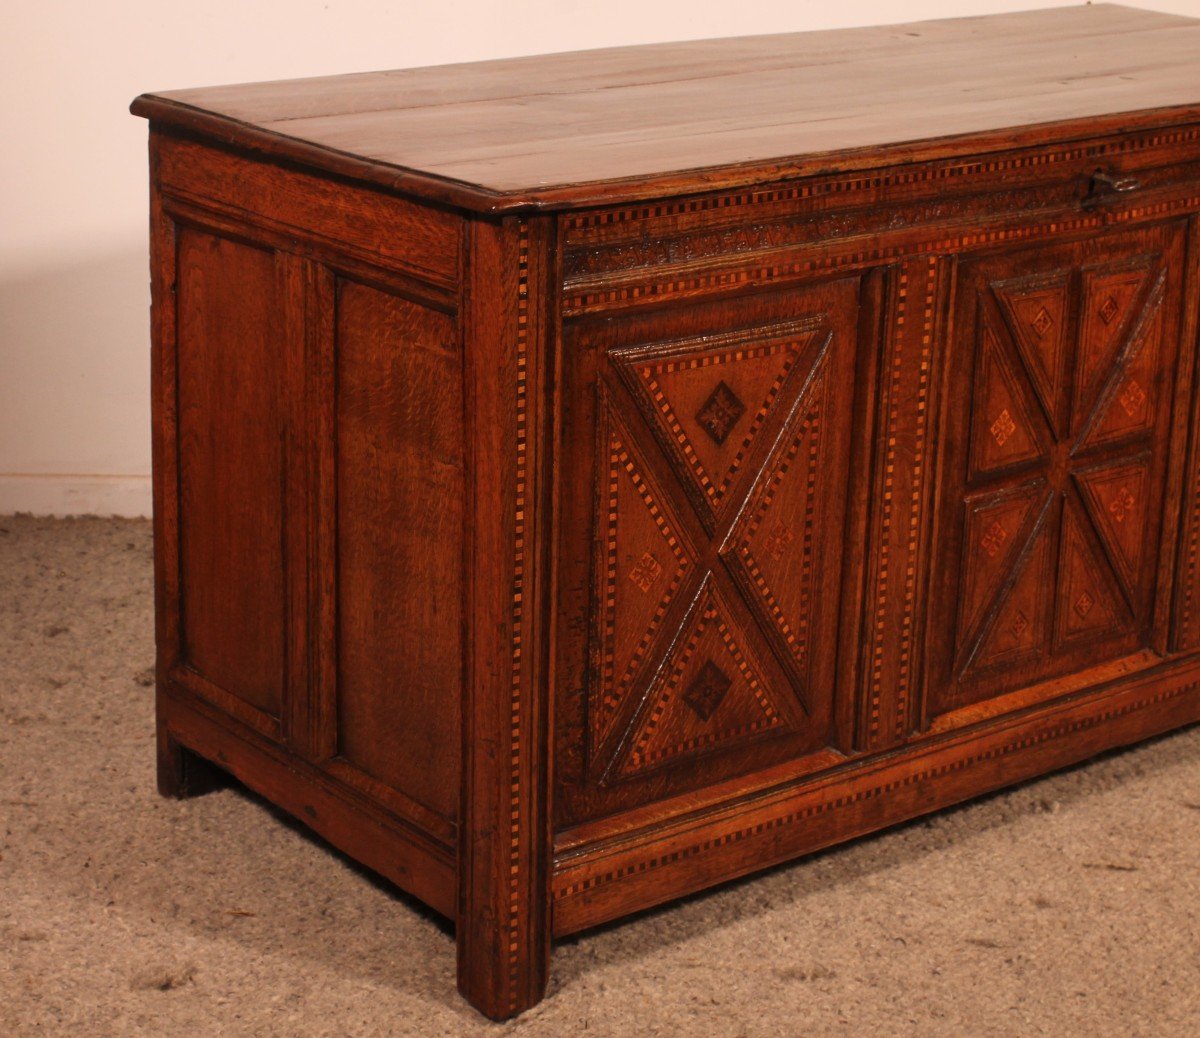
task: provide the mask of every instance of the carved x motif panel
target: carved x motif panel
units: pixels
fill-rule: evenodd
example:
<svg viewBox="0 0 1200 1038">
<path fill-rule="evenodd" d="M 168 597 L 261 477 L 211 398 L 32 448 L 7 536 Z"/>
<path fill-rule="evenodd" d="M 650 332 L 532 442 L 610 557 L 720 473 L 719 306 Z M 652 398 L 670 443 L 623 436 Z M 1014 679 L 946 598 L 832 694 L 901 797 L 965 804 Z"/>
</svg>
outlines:
<svg viewBox="0 0 1200 1038">
<path fill-rule="evenodd" d="M 829 655 L 813 653 L 814 641 L 836 618 L 846 480 L 838 475 L 838 459 L 844 456 L 851 412 L 837 395 L 850 395 L 854 360 L 853 322 L 856 281 L 818 290 L 798 318 L 702 338 L 683 338 L 611 350 L 599 403 L 599 458 L 604 479 L 599 511 L 597 643 L 599 680 L 588 694 L 589 771 L 605 784 L 639 776 L 776 733 L 824 738 L 832 697 Z"/>
</svg>

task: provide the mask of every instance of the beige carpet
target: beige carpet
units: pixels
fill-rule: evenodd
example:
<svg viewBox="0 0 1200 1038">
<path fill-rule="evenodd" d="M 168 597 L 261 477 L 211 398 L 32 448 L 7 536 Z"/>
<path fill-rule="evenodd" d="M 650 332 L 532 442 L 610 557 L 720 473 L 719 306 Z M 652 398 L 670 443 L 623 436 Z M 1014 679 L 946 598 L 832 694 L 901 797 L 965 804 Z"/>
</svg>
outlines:
<svg viewBox="0 0 1200 1038">
<path fill-rule="evenodd" d="M 62 521 L 0 517 L 0 1036 L 269 1035 L 306 1036 L 518 1034 L 532 1036 L 998 1036 L 1195 1038 L 1200 1032 L 1200 729 L 1193 729 L 566 943 L 556 949 L 550 993 L 543 1005 L 504 1028 L 482 1022 L 453 991 L 454 948 L 450 929 L 256 799 L 234 788 L 188 802 L 163 802 L 152 791 L 150 536 L 148 523 L 90 519 Z"/>
</svg>

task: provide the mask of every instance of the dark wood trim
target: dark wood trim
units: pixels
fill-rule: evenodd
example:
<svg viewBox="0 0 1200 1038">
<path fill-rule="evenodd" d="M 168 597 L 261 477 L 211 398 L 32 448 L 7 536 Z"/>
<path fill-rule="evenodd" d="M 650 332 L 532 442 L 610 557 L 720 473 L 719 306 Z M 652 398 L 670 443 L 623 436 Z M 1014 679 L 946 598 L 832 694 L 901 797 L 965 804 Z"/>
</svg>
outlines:
<svg viewBox="0 0 1200 1038">
<path fill-rule="evenodd" d="M 230 725 L 224 717 L 176 685 L 169 686 L 160 701 L 161 737 L 211 762 L 288 813 L 341 850 L 447 917 L 453 919 L 455 899 L 454 850 L 425 832 L 383 811 L 375 802 L 331 780 L 322 770 L 312 767 L 244 727 Z"/>
<path fill-rule="evenodd" d="M 415 277 L 411 272 L 375 259 L 369 259 L 360 253 L 308 238 L 302 234 L 271 227 L 253 214 L 229 208 L 211 200 L 194 200 L 165 189 L 162 194 L 164 212 L 175 221 L 260 248 L 271 248 L 311 260 L 316 265 L 342 272 L 348 277 L 445 313 L 454 314 L 458 301 L 458 290 Z"/>
<path fill-rule="evenodd" d="M 262 129 L 236 119 L 146 93 L 133 100 L 129 111 L 150 121 L 152 129 L 182 130 L 263 159 L 279 160 L 379 187 L 397 195 L 492 216 L 549 211 L 580 210 L 599 206 L 635 204 L 659 198 L 715 191 L 736 191 L 795 179 L 1011 151 L 1017 142 L 1040 147 L 1145 131 L 1165 131 L 1200 120 L 1200 104 L 1146 110 L 1107 117 L 1046 123 L 1021 129 L 954 135 L 930 141 L 786 157 L 767 162 L 700 168 L 683 172 L 589 183 L 550 185 L 536 190 L 501 192 L 391 164 L 376 161 Z"/>
<path fill-rule="evenodd" d="M 1179 484 L 1172 484 L 1168 491 L 1168 503 L 1175 501 L 1175 486 L 1179 485 L 1181 522 L 1178 543 L 1178 564 L 1175 570 L 1175 602 L 1170 647 L 1172 651 L 1193 651 L 1200 648 L 1200 506 L 1200 364 L 1196 364 L 1196 355 L 1200 350 L 1200 217 L 1194 215 L 1190 218 L 1187 245 L 1187 271 L 1184 283 L 1186 310 L 1183 328 L 1183 360 L 1180 366 L 1178 389 L 1176 400 L 1177 444 L 1188 443 L 1186 450 L 1180 449 L 1177 456 L 1184 459 Z M 1164 552 L 1164 559 L 1171 560 L 1171 552 Z"/>
<path fill-rule="evenodd" d="M 553 883 L 555 936 L 564 936 L 708 887 L 1089 758 L 1097 753 L 1200 720 L 1200 665 L 1192 662 L 1105 687 L 1067 701 L 838 768 L 825 777 L 741 797 L 702 813 L 628 833 L 600 845 L 580 848 L 556 857 Z"/>
<path fill-rule="evenodd" d="M 902 740 L 913 726 L 919 706 L 921 625 L 924 565 L 935 439 L 932 424 L 937 412 L 933 406 L 938 364 L 937 303 L 946 265 L 938 256 L 927 256 L 893 267 L 886 313 L 890 320 L 880 372 L 880 392 L 875 440 L 878 445 L 870 498 L 874 505 L 869 543 L 878 547 L 872 552 L 864 621 L 861 709 L 857 747 L 866 750 L 883 750 Z"/>
<path fill-rule="evenodd" d="M 495 1020 L 512 1016 L 540 1000 L 547 980 L 549 948 L 547 877 L 549 850 L 549 680 L 545 656 L 548 514 L 543 504 L 547 484 L 552 427 L 545 399 L 551 376 L 543 361 L 544 302 L 551 228 L 548 221 L 527 222 L 510 218 L 500 223 L 478 222 L 473 225 L 464 302 L 468 436 L 469 551 L 465 603 L 469 631 L 463 717 L 463 791 L 461 811 L 458 921 L 459 989 L 476 1007 Z"/>
<path fill-rule="evenodd" d="M 151 388 L 154 522 L 157 671 L 160 688 L 168 670 L 180 660 L 178 526 L 177 390 L 176 385 L 176 237 L 174 221 L 165 213 L 156 175 L 157 153 L 153 138 L 150 149 L 151 179 L 150 236 L 151 265 Z"/>
<path fill-rule="evenodd" d="M 336 378 L 335 357 L 336 289 L 334 273 L 322 264 L 309 264 L 305 300 L 306 353 L 305 372 L 305 401 L 307 438 L 302 451 L 308 473 L 306 512 L 309 532 L 308 591 L 309 628 L 312 634 L 308 647 L 308 684 L 304 719 L 309 757 L 316 763 L 334 758 L 338 748 L 336 700 L 337 670 L 336 453 Z"/>
<path fill-rule="evenodd" d="M 142 96 L 132 109 L 150 120 L 158 788 L 168 796 L 195 796 L 232 774 L 354 857 L 456 921 L 459 990 L 488 1017 L 507 1020 L 544 997 L 552 940 L 1200 719 L 1200 109 L 1189 62 L 1200 23 L 1107 8 L 947 25 L 899 37 L 887 27 L 825 41 L 752 39 L 603 54 L 579 73 L 574 54 L 491 66 Z M 945 96 L 938 77 L 958 69 L 987 102 L 979 113 Z M 1064 42 L 1081 47 L 1070 85 L 1037 77 Z M 543 98 L 586 98 L 580 122 L 541 124 Z M 1030 98 L 1045 100 L 1044 117 L 1103 115 L 1027 125 Z M 1145 77 L 1109 75 L 1126 53 L 1138 55 Z M 621 84 L 648 102 L 618 112 Z M 798 68 L 817 89 L 795 105 Z M 708 50 L 714 61 L 689 70 L 685 56 Z"/>
</svg>

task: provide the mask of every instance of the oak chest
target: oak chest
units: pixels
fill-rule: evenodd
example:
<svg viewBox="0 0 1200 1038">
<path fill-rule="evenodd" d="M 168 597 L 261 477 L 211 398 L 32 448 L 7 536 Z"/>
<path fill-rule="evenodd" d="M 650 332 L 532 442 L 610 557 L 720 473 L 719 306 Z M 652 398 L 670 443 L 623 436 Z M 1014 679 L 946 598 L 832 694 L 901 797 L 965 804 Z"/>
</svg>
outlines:
<svg viewBox="0 0 1200 1038">
<path fill-rule="evenodd" d="M 132 110 L 150 120 L 159 767 L 164 794 L 199 792 L 217 764 L 457 923 L 460 990 L 485 1013 L 503 1019 L 542 997 L 552 939 L 1200 718 L 1200 413 L 1196 401 L 1200 242 L 1200 22 L 1104 5 L 885 28 L 687 43 L 142 96 Z"/>
</svg>

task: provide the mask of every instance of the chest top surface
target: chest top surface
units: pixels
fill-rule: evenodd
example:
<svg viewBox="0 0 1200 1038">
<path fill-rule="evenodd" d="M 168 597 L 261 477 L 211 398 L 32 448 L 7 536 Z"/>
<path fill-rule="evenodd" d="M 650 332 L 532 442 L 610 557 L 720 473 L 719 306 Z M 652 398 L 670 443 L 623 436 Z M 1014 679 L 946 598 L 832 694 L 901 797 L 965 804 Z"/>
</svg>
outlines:
<svg viewBox="0 0 1200 1038">
<path fill-rule="evenodd" d="M 232 143 L 472 209 L 562 208 L 763 183 L 785 177 L 1001 149 L 1017 140 L 1066 139 L 1101 129 L 1107 132 L 1200 119 L 1200 21 L 1107 4 L 866 28 L 636 46 L 433 67 L 146 94 L 134 101 L 133 111 L 159 123 L 208 133 Z"/>
</svg>

